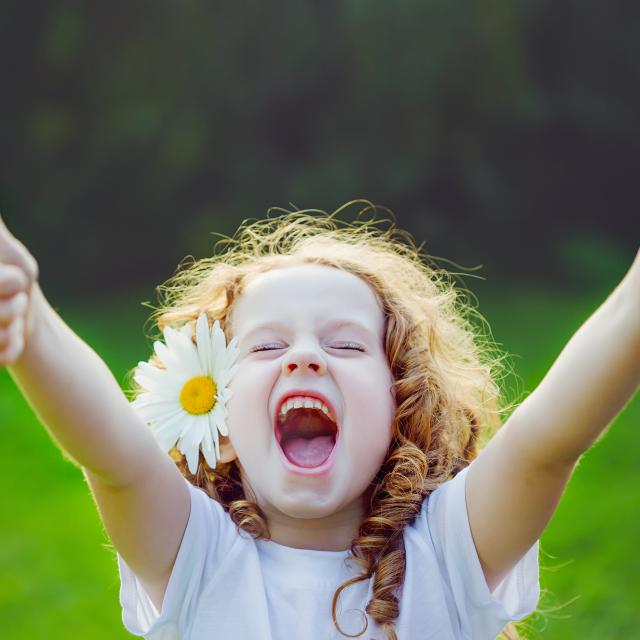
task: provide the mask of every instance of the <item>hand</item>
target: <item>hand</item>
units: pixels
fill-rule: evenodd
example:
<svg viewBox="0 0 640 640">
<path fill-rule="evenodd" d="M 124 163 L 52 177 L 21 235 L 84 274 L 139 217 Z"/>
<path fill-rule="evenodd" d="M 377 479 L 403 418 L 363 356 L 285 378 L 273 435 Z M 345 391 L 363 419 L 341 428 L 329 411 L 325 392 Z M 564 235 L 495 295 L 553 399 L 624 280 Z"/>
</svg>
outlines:
<svg viewBox="0 0 640 640">
<path fill-rule="evenodd" d="M 26 342 L 33 329 L 33 319 L 31 315 L 31 298 L 38 276 L 38 266 L 36 261 L 23 244 L 10 233 L 0 215 L 0 367 L 15 363 L 22 353 Z"/>
</svg>

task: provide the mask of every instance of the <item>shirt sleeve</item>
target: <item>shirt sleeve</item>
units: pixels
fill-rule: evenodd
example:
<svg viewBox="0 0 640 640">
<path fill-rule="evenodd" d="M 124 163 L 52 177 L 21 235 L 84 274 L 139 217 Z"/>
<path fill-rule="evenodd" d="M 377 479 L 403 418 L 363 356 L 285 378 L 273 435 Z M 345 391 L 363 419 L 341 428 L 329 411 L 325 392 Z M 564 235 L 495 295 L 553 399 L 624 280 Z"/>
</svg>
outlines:
<svg viewBox="0 0 640 640">
<path fill-rule="evenodd" d="M 537 605 L 540 593 L 538 560 L 539 542 L 535 542 L 495 589 L 490 593 L 470 530 L 466 503 L 465 484 L 469 466 L 457 474 L 455 478 L 438 487 L 428 498 L 426 514 L 427 524 L 445 577 L 448 581 L 458 614 L 464 637 L 481 640 L 496 637 L 508 622 L 520 620 L 533 612 Z"/>
<path fill-rule="evenodd" d="M 123 611 L 122 618 L 125 627 L 131 634 L 159 640 L 178 640 L 189 625 L 190 615 L 197 602 L 197 595 L 201 588 L 207 556 L 218 539 L 219 524 L 224 513 L 221 505 L 214 501 L 203 491 L 195 487 L 185 479 L 189 489 L 190 499 L 190 511 L 188 521 L 167 587 L 160 613 L 156 608 L 137 576 L 118 553 L 117 558 L 121 584 L 120 593 L 120 603 Z"/>
</svg>

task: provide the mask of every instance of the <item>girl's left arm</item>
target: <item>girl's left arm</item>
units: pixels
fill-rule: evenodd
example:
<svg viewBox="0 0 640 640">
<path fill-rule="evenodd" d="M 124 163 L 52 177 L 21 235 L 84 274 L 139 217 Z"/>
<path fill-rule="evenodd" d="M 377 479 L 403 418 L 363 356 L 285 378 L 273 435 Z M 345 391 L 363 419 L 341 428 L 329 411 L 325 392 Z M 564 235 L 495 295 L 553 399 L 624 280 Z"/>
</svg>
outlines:
<svg viewBox="0 0 640 640">
<path fill-rule="evenodd" d="M 466 492 L 469 521 L 476 548 L 490 588 L 494 588 L 539 537 L 552 515 L 577 461 L 619 413 L 640 385 L 640 250 L 628 273 L 604 302 L 572 337 L 539 385 L 514 412 L 502 428 L 481 453 L 468 472 Z"/>
</svg>

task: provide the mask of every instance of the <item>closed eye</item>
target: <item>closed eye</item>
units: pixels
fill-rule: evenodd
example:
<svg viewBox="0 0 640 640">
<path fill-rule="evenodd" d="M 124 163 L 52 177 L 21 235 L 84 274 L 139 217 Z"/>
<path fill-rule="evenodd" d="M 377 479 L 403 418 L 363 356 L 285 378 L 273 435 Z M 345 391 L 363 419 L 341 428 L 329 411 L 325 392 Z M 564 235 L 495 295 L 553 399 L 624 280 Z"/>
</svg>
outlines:
<svg viewBox="0 0 640 640">
<path fill-rule="evenodd" d="M 251 349 L 251 352 L 255 352 L 271 350 L 277 349 L 279 348 L 283 348 L 281 345 L 277 344 L 268 344 L 266 345 L 261 345 Z"/>
<path fill-rule="evenodd" d="M 276 343 L 270 343 L 272 344 L 261 345 L 253 348 L 250 352 L 256 352 L 272 350 L 283 348 L 283 346 Z M 347 343 L 337 346 L 333 346 L 331 347 L 337 349 L 354 350 L 364 352 L 365 350 L 363 347 L 355 343 Z"/>
<path fill-rule="evenodd" d="M 344 349 L 357 350 L 363 352 L 365 351 L 364 348 L 359 345 L 355 343 L 347 343 L 341 346 L 333 347 L 339 349 Z"/>
</svg>

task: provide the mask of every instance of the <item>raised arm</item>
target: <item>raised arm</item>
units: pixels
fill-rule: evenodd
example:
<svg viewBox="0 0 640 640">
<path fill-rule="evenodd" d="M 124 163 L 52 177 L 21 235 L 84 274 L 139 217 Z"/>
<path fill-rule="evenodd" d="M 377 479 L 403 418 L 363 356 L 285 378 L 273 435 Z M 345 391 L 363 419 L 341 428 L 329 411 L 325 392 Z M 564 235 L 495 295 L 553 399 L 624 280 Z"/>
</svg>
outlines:
<svg viewBox="0 0 640 640">
<path fill-rule="evenodd" d="M 24 246 L 11 235 L 0 218 L 0 366 L 7 364 L 11 375 L 53 439 L 83 471 L 90 485 L 104 524 L 116 548 L 141 578 L 159 606 L 190 512 L 188 489 L 171 459 L 158 447 L 151 433 L 130 405 L 109 369 L 96 353 L 67 326 L 46 300 L 37 283 L 37 264 Z"/>
<path fill-rule="evenodd" d="M 640 385 L 640 251 L 629 272 L 604 302 L 572 337 L 537 388 L 516 410 L 470 468 L 467 479 L 467 507 L 472 534 L 489 587 L 493 589 L 539 537 L 551 518 L 573 469 L 583 452 L 588 449 L 622 409 Z"/>
</svg>

